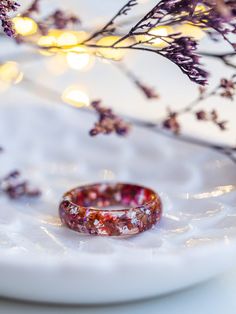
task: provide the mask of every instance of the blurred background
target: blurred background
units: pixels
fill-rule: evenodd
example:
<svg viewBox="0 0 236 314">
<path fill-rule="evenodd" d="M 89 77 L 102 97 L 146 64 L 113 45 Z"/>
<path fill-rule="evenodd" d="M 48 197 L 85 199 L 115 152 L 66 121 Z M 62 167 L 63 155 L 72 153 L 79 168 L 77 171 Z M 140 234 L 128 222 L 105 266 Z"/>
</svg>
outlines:
<svg viewBox="0 0 236 314">
<path fill-rule="evenodd" d="M 60 53 L 52 54 L 30 47 L 24 44 L 20 45 L 5 36 L 1 36 L 0 66 L 0 85 L 1 103 L 15 103 L 17 98 L 20 107 L 21 102 L 33 104 L 37 102 L 56 103 L 58 107 L 64 104 L 80 107 L 87 106 L 92 99 L 102 99 L 106 106 L 114 108 L 118 112 L 134 117 L 155 121 L 166 115 L 166 107 L 169 106 L 173 109 L 184 107 L 198 95 L 198 87 L 182 74 L 176 66 L 167 60 L 154 54 L 142 52 L 101 51 L 103 58 L 97 58 L 85 52 L 80 54 L 72 53 Z M 104 0 L 102 5 L 100 0 L 77 1 L 73 0 L 63 1 L 52 1 L 42 0 L 41 4 L 42 12 L 45 16 L 57 8 L 61 8 L 78 15 L 82 22 L 77 33 L 66 31 L 53 31 L 47 36 L 43 36 L 37 40 L 40 45 L 45 46 L 56 41 L 58 45 L 73 42 L 76 35 L 81 39 L 86 33 L 96 29 L 111 18 L 125 2 L 121 0 L 113 1 Z M 220 132 L 211 122 L 202 123 L 197 122 L 192 115 L 186 114 L 180 118 L 185 121 L 183 132 L 202 138 L 210 138 L 208 140 L 235 145 L 236 125 L 232 118 L 236 112 L 235 104 L 231 101 L 213 97 L 206 101 L 209 109 L 214 108 L 219 111 L 222 120 L 229 120 L 227 132 Z M 142 82 L 154 88 L 161 98 L 148 101 L 143 95 L 117 66 L 117 62 L 111 60 L 123 58 L 123 63 L 128 70 L 132 70 Z M 213 75 L 210 77 L 209 88 L 214 88 L 222 76 L 229 77 L 233 72 L 230 68 L 226 68 L 220 61 L 209 58 L 203 58 L 202 62 Z M 213 43 L 198 29 L 187 26 L 180 29 L 187 34 L 201 38 L 199 50 L 204 51 L 224 52 L 230 49 L 223 44 Z M 33 35 L 38 29 L 33 20 L 16 17 L 14 22 L 17 32 L 25 37 Z M 127 18 L 134 21 L 150 8 L 156 2 L 151 0 L 140 0 L 140 6 L 135 7 Z M 30 1 L 21 1 L 20 11 L 24 11 L 29 5 Z M 120 22 L 124 23 L 124 32 L 126 28 L 124 17 Z M 198 109 L 203 108 L 205 104 L 201 103 Z M 170 32 L 167 29 L 160 32 Z M 105 39 L 109 42 L 109 38 Z"/>
</svg>

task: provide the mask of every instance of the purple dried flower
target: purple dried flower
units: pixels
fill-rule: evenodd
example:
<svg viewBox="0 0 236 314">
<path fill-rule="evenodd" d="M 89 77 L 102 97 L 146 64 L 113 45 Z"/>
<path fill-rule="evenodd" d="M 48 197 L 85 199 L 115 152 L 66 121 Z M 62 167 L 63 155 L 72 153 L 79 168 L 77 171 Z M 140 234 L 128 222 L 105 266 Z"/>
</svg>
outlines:
<svg viewBox="0 0 236 314">
<path fill-rule="evenodd" d="M 149 99 L 159 99 L 160 96 L 157 93 L 154 88 L 148 86 L 137 80 L 136 79 L 135 83 L 137 87 L 141 90 L 148 100 Z"/>
<path fill-rule="evenodd" d="M 195 113 L 197 120 L 206 121 L 207 120 L 207 116 L 205 111 L 203 110 L 199 110 L 201 111 L 198 111 Z"/>
<path fill-rule="evenodd" d="M 211 122 L 219 128 L 219 129 L 223 131 L 226 130 L 226 124 L 229 122 L 221 120 L 220 122 L 218 112 L 215 110 L 211 110 L 213 111 L 208 112 L 204 110 L 200 110 L 200 111 L 195 112 L 195 117 L 196 115 L 197 120 L 202 121 L 209 121 Z"/>
<path fill-rule="evenodd" d="M 12 11 L 16 11 L 19 5 L 17 2 L 10 0 L 0 0 L 0 18 L 1 24 L 5 33 L 10 37 L 14 36 L 15 34 L 14 27 L 13 29 L 13 24 L 10 19 L 9 16 L 9 15 Z"/>
<path fill-rule="evenodd" d="M 236 23 L 235 19 L 236 13 L 236 2 L 232 0 L 224 0 L 226 1 L 218 0 L 162 0 L 137 23 L 131 30 L 133 33 L 139 30 L 149 29 L 161 23 L 166 24 L 167 19 L 169 24 L 171 23 L 179 23 L 188 22 L 199 27 L 205 28 L 209 28 L 223 36 L 226 40 L 230 42 L 225 36 L 230 33 L 234 33 L 236 28 Z M 197 9 L 200 7 L 205 9 Z"/>
<path fill-rule="evenodd" d="M 200 67 L 200 63 L 199 61 L 200 57 L 195 53 L 197 47 L 197 43 L 192 38 L 188 37 L 178 37 L 180 38 L 175 38 L 171 44 L 161 50 L 161 54 L 162 54 L 177 65 L 178 65 L 181 70 L 193 81 L 201 85 L 205 85 L 207 82 L 208 73 Z"/>
<path fill-rule="evenodd" d="M 23 196 L 32 197 L 36 197 L 40 195 L 41 194 L 40 190 L 33 188 L 29 185 L 27 181 L 21 179 L 21 176 L 19 171 L 17 170 L 13 170 L 15 171 L 12 171 L 2 179 L 0 177 L 0 192 L 1 192 L 5 193 L 8 197 L 12 199 L 16 199 L 21 197 Z M 0 147 L 0 153 L 4 152 L 3 151 L 2 147 Z"/>
<path fill-rule="evenodd" d="M 80 20 L 76 15 L 65 12 L 61 10 L 57 10 L 55 11 L 49 15 L 38 21 L 37 20 L 38 27 L 41 33 L 41 34 L 46 35 L 48 32 L 50 28 L 62 29 L 66 29 L 69 26 L 80 23 L 82 22 Z M 31 5 L 22 15 L 23 16 L 31 17 L 35 14 L 39 14 L 40 12 L 40 8 L 39 3 L 40 5 L 40 0 L 35 0 Z"/>
<path fill-rule="evenodd" d="M 38 25 L 39 29 L 43 35 L 46 35 L 48 32 L 50 27 L 51 28 L 62 29 L 66 29 L 69 25 L 73 25 L 79 23 L 80 23 L 80 19 L 76 16 L 72 14 L 69 14 L 60 10 L 57 10 L 44 19 L 42 21 L 38 22 Z"/>
<path fill-rule="evenodd" d="M 236 34 L 236 1 L 230 0 L 162 0 L 157 3 L 136 25 L 132 27 L 129 33 L 129 36 L 133 36 L 147 34 L 151 39 L 146 41 L 140 41 L 139 44 L 152 44 L 152 39 L 158 38 L 164 40 L 166 44 L 166 47 L 162 49 L 145 49 L 163 55 L 170 60 L 178 65 L 183 72 L 193 81 L 201 85 L 205 85 L 207 81 L 208 73 L 201 68 L 199 60 L 199 56 L 196 52 L 197 48 L 197 42 L 193 38 L 182 36 L 182 34 L 171 34 L 163 37 L 151 35 L 150 30 L 159 25 L 171 25 L 188 23 L 204 29 L 208 34 L 217 39 L 220 34 L 232 47 L 236 48 L 236 44 L 229 39 L 229 34 Z M 135 49 L 143 49 L 141 47 Z"/>
<path fill-rule="evenodd" d="M 130 125 L 119 117 L 119 116 L 115 115 L 111 109 L 101 106 L 101 101 L 97 100 L 99 101 L 94 101 L 90 104 L 96 112 L 97 112 L 99 117 L 98 122 L 95 123 L 94 127 L 90 130 L 90 134 L 91 136 L 95 136 L 99 134 L 106 134 L 115 133 L 118 135 L 123 136 L 127 135 L 130 129 Z"/>
<path fill-rule="evenodd" d="M 236 91 L 236 82 L 234 80 L 235 77 L 234 76 L 230 79 L 224 79 L 226 78 L 221 79 L 220 86 L 221 89 L 220 96 L 227 98 L 231 100 L 234 100 L 235 93 Z"/>
<path fill-rule="evenodd" d="M 52 25 L 59 29 L 65 29 L 68 25 L 69 24 L 76 24 L 80 22 L 80 20 L 76 15 L 72 14 L 68 14 L 60 10 L 56 10 L 48 19 L 50 20 Z"/>
<path fill-rule="evenodd" d="M 38 196 L 42 193 L 37 189 L 31 188 L 28 183 L 27 181 L 23 181 L 20 177 L 20 172 L 16 170 L 8 174 L 7 176 L 0 180 L 0 190 L 10 197 L 11 199 L 15 199 L 19 198 L 23 196 L 34 197 Z"/>
<path fill-rule="evenodd" d="M 168 114 L 167 118 L 163 121 L 162 126 L 166 129 L 170 130 L 171 131 L 175 134 L 179 134 L 181 129 L 180 124 L 178 120 L 178 114 L 176 112 L 172 112 L 169 108 L 168 110 Z"/>
</svg>

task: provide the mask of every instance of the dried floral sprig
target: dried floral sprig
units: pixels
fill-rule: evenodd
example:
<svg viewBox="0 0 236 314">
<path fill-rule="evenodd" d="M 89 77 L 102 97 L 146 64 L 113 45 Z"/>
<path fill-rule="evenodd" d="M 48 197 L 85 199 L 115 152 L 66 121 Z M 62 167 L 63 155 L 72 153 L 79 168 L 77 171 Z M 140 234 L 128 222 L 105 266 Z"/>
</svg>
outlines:
<svg viewBox="0 0 236 314">
<path fill-rule="evenodd" d="M 182 71 L 185 74 L 193 81 L 201 85 L 205 85 L 207 82 L 208 74 L 205 70 L 200 67 L 200 61 L 199 63 L 200 57 L 196 54 L 197 46 L 197 42 L 189 37 L 182 37 L 178 38 L 175 38 L 173 42 L 167 47 L 162 49 L 161 54 L 162 54 L 177 65 Z"/>
<path fill-rule="evenodd" d="M 27 181 L 21 179 L 21 177 L 20 172 L 16 170 L 17 171 L 13 171 L 7 175 L 7 176 L 0 180 L 0 191 L 1 191 L 6 194 L 9 198 L 13 199 L 17 199 L 23 197 L 36 197 L 40 196 L 41 192 L 37 189 L 31 188 L 31 187 Z"/>
<path fill-rule="evenodd" d="M 36 197 L 40 196 L 41 193 L 39 189 L 32 188 L 28 182 L 28 181 L 22 179 L 21 176 L 20 172 L 17 170 L 13 170 L 15 171 L 12 171 L 4 177 L 0 179 L 0 193 L 2 193 L 6 194 L 9 198 L 13 199 L 17 199 L 23 197 Z M 0 153 L 4 151 L 0 148 Z"/>
<path fill-rule="evenodd" d="M 219 5 L 219 1 L 210 0 L 162 0 L 137 23 L 131 30 L 132 33 L 136 34 L 141 31 L 152 28 L 160 24 L 165 25 L 174 24 L 189 23 L 204 29 L 207 28 L 207 32 L 212 35 L 219 34 L 231 45 L 235 48 L 234 43 L 231 42 L 227 36 L 228 35 L 235 32 L 236 23 L 235 19 L 236 13 L 235 11 L 236 7 L 235 1 L 228 0 L 224 1 L 224 8 Z"/>
<path fill-rule="evenodd" d="M 96 100 L 96 101 L 91 102 L 91 107 L 95 110 L 99 117 L 93 128 L 89 132 L 91 136 L 95 136 L 99 134 L 108 134 L 115 133 L 120 136 L 124 136 L 127 135 L 130 129 L 130 125 L 126 122 L 120 117 L 113 113 L 113 111 L 109 108 L 103 107 L 100 100 Z"/>
<path fill-rule="evenodd" d="M 157 13 L 153 9 L 142 19 L 125 35 L 112 44 L 110 48 L 117 49 L 129 49 L 147 51 L 153 52 L 165 57 L 176 64 L 182 71 L 184 73 L 188 75 L 190 79 L 199 84 L 206 85 L 208 73 L 200 67 L 200 58 L 196 53 L 197 45 L 196 41 L 189 37 L 179 36 L 181 34 L 170 34 L 167 36 L 158 35 L 151 33 L 152 28 L 162 22 L 162 20 L 167 14 L 161 14 L 161 18 Z M 87 40 L 83 42 L 86 46 L 96 48 L 108 48 L 108 46 L 97 45 L 91 42 L 91 40 L 104 34 L 104 29 L 107 30 L 107 25 L 110 26 L 110 21 L 101 29 L 92 34 Z M 162 48 L 152 46 L 154 40 L 161 39 L 166 45 L 166 47 Z M 127 45 L 127 39 L 135 39 L 135 36 L 141 36 L 142 37 L 133 43 Z M 111 21 L 113 25 L 115 17 L 120 15 L 119 11 Z M 154 22 L 149 22 L 150 18 L 156 21 Z"/>
<path fill-rule="evenodd" d="M 216 33 L 220 34 L 223 38 L 235 48 L 235 44 L 229 40 L 228 35 L 235 33 L 236 26 L 235 21 L 236 12 L 235 11 L 235 3 L 231 1 L 225 1 L 224 6 L 224 12 L 219 11 L 219 3 L 214 1 L 198 0 L 164 0 L 159 3 L 131 28 L 129 32 L 111 45 L 112 48 L 141 50 L 153 52 L 163 56 L 173 62 L 181 69 L 183 73 L 187 74 L 192 81 L 202 85 L 206 84 L 208 75 L 206 71 L 201 67 L 199 55 L 196 53 L 197 43 L 195 39 L 186 36 L 182 36 L 180 33 L 163 36 L 154 34 L 150 31 L 155 27 L 161 25 L 169 25 L 185 23 L 189 23 L 205 30 L 207 27 L 207 33 L 211 34 L 211 38 Z M 84 42 L 87 45 L 95 48 L 97 45 L 89 42 L 96 37 L 103 35 L 104 30 L 109 24 L 97 31 Z M 155 39 L 161 39 L 165 44 L 165 48 L 157 48 L 152 45 Z M 126 39 L 142 35 L 141 39 L 129 45 L 125 44 Z M 225 15 L 225 8 L 227 8 L 229 14 Z M 199 8 L 201 4 L 204 9 Z M 107 45 L 102 48 L 108 48 Z"/>
<path fill-rule="evenodd" d="M 73 14 L 69 14 L 61 10 L 57 10 L 51 14 L 44 19 L 44 20 L 39 23 L 38 22 L 39 28 L 40 30 L 43 35 L 46 35 L 48 32 L 50 28 L 62 29 L 66 29 L 68 26 L 77 24 L 81 22 L 79 18 L 75 15 Z"/>
<path fill-rule="evenodd" d="M 197 120 L 202 121 L 211 121 L 215 125 L 222 131 L 226 130 L 227 121 L 219 119 L 219 113 L 214 109 L 208 112 L 204 109 L 202 109 L 195 111 L 195 107 L 199 105 L 202 101 L 208 99 L 213 96 L 218 96 L 222 98 L 227 98 L 233 101 L 236 94 L 236 75 L 232 75 L 229 79 L 224 78 L 220 80 L 220 82 L 214 89 L 209 92 L 204 88 L 200 87 L 199 90 L 199 94 L 197 98 L 188 105 L 183 108 L 179 110 L 174 111 L 167 107 L 167 116 L 163 119 L 162 124 L 163 127 L 170 130 L 175 134 L 179 134 L 181 130 L 181 124 L 179 121 L 179 116 L 185 113 L 191 113 L 195 116 Z"/>
<path fill-rule="evenodd" d="M 177 65 L 181 70 L 185 74 L 193 81 L 201 85 L 207 84 L 208 73 L 203 68 L 200 62 L 200 56 L 197 52 L 197 41 L 190 37 L 184 36 L 180 33 L 167 34 L 166 36 L 154 34 L 151 30 L 157 26 L 164 26 L 187 23 L 201 28 L 210 35 L 215 40 L 215 33 L 219 34 L 234 47 L 234 43 L 229 39 L 229 35 L 235 33 L 236 26 L 235 22 L 236 10 L 234 1 L 229 0 L 225 0 L 223 5 L 221 0 L 164 0 L 160 1 L 125 34 L 114 43 L 110 45 L 98 45 L 96 39 L 107 34 L 113 34 L 116 30 L 116 21 L 118 17 L 125 15 L 137 4 L 137 0 L 130 0 L 102 27 L 93 33 L 85 40 L 80 44 L 91 48 L 118 49 L 125 49 L 147 51 L 161 55 Z M 71 22 L 79 22 L 75 16 L 66 16 L 62 11 L 58 10 L 43 21 L 38 21 L 39 28 L 44 35 L 47 32 L 50 26 L 55 26 L 60 29 L 65 27 Z M 33 4 L 29 9 L 29 14 L 36 12 L 38 13 L 39 7 L 39 0 L 35 0 Z M 136 85 L 146 93 L 152 96 L 152 94 L 138 81 Z M 164 47 L 156 47 L 153 43 L 158 39 L 164 43 Z M 129 45 L 127 39 L 133 40 Z M 63 49 L 66 47 L 55 47 L 58 49 Z M 43 49 L 56 48 L 54 47 L 47 47 Z M 69 48 L 74 48 L 71 44 Z"/>
<path fill-rule="evenodd" d="M 15 32 L 12 21 L 11 20 L 9 16 L 9 14 L 15 11 L 16 11 L 19 6 L 20 5 L 16 2 L 11 0 L 0 0 L 0 21 L 3 29 L 6 34 L 6 35 L 10 37 L 15 36 Z"/>
<path fill-rule="evenodd" d="M 167 108 L 167 113 L 168 111 L 167 117 L 163 120 L 162 125 L 162 127 L 171 131 L 175 134 L 177 135 L 180 133 L 181 125 L 180 127 L 180 122 L 178 120 L 178 113 L 174 111 L 170 111 L 172 110 L 169 108 Z"/>
<path fill-rule="evenodd" d="M 205 110 L 195 111 L 195 115 L 197 119 L 197 120 L 202 121 L 209 121 L 216 125 L 219 129 L 223 131 L 226 130 L 226 126 L 228 122 L 229 121 L 223 120 L 219 120 L 218 114 L 216 110 L 212 110 L 209 112 L 208 112 Z"/>
</svg>

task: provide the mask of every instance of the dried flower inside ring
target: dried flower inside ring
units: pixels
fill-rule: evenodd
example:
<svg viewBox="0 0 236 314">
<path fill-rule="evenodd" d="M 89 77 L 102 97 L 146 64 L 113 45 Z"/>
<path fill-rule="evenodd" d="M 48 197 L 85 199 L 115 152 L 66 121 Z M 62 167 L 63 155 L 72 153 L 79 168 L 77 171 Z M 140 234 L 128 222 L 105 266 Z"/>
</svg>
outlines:
<svg viewBox="0 0 236 314">
<path fill-rule="evenodd" d="M 142 232 L 151 228 L 160 220 L 162 212 L 162 206 L 160 198 L 153 190 L 142 186 L 124 183 L 98 183 L 94 184 L 78 187 L 68 192 L 64 195 L 59 207 L 59 212 L 61 220 L 65 225 L 71 229 L 81 233 L 97 235 L 110 236 L 133 235 Z M 121 209 L 111 208 L 113 206 L 126 207 Z"/>
</svg>

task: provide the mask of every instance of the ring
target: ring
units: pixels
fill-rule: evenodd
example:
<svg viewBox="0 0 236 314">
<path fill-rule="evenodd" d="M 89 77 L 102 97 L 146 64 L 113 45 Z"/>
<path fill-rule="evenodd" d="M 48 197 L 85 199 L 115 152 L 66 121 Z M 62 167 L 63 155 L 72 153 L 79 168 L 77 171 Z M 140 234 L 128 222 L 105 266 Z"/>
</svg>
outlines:
<svg viewBox="0 0 236 314">
<path fill-rule="evenodd" d="M 134 235 L 149 229 L 153 226 L 160 220 L 162 212 L 162 207 L 161 200 L 157 193 L 150 189 L 142 186 L 124 183 L 96 183 L 75 188 L 65 193 L 59 207 L 59 213 L 62 223 L 71 229 L 81 233 L 96 235 L 109 236 Z"/>
</svg>

